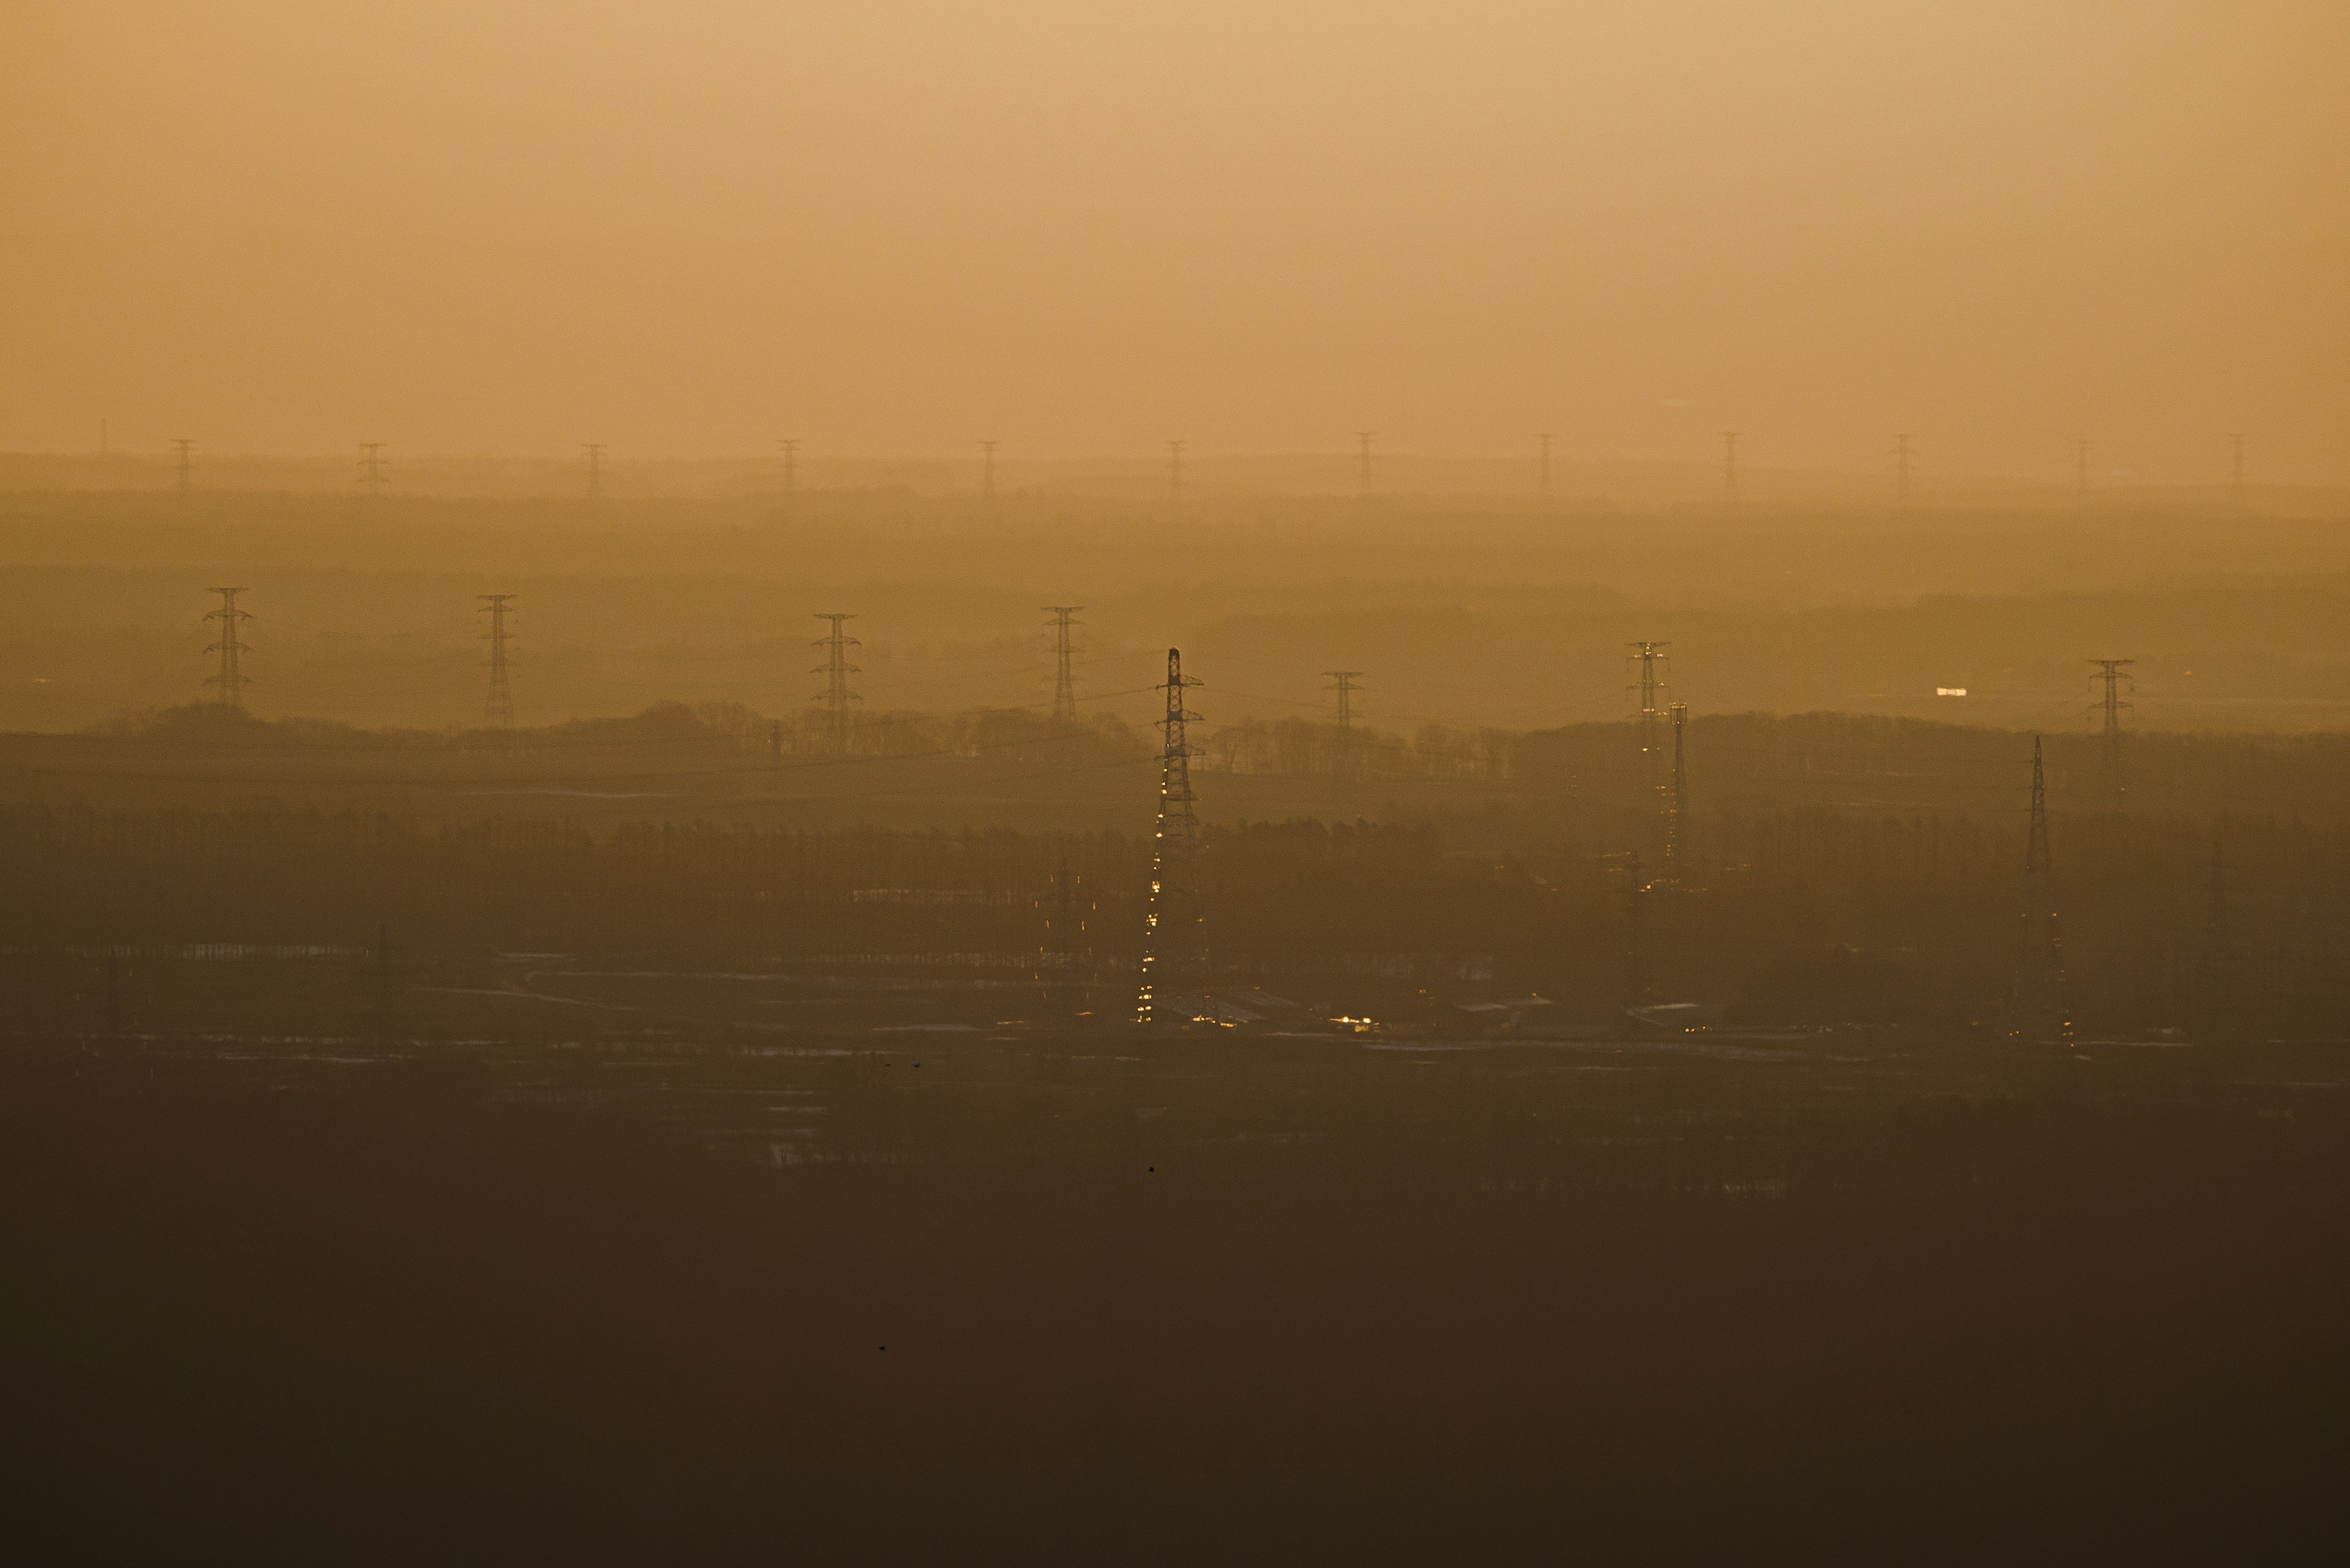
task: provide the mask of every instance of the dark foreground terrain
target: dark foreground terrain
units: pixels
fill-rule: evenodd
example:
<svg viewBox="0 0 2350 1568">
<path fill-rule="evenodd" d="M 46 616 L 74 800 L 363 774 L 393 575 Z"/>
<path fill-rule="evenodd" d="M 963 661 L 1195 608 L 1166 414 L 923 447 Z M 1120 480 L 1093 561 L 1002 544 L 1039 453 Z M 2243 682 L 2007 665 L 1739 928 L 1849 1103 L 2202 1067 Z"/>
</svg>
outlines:
<svg viewBox="0 0 2350 1568">
<path fill-rule="evenodd" d="M 15 1528 L 94 1556 L 1124 1561 L 1680 1559 L 2239 1559 L 2340 1545 L 2350 1389 L 2350 1115 L 2334 1046 L 2100 1044 L 2070 1054 L 1970 1041 L 1810 1036 L 1773 1047 L 1137 1039 L 1111 1034 L 800 1041 L 787 1056 L 640 1044 L 590 1062 L 545 1046 L 19 1037 L 0 1066 L 0 1294 Z M 806 1134 L 733 1135 L 785 1104 L 801 1106 Z"/>
</svg>

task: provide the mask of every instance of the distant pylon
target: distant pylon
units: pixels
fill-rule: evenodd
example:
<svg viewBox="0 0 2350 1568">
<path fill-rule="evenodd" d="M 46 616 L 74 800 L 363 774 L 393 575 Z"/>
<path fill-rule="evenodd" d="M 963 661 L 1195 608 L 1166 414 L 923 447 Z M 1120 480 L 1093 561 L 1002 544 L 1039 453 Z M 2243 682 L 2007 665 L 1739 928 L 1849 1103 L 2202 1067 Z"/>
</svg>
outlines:
<svg viewBox="0 0 2350 1568">
<path fill-rule="evenodd" d="M 2232 504 L 2241 509 L 2246 503 L 2246 433 L 2234 431 L 2230 438 L 2230 485 Z"/>
<path fill-rule="evenodd" d="M 1356 433 L 1358 444 L 1358 499 L 1367 500 L 1372 493 L 1373 448 L 1377 431 L 1361 431 Z"/>
<path fill-rule="evenodd" d="M 1073 626 L 1080 624 L 1073 618 L 1086 607 L 1078 606 L 1044 607 L 1044 613 L 1053 618 L 1052 624 L 1055 640 L 1055 682 L 1051 718 L 1057 723 L 1072 723 L 1077 718 L 1075 689 Z"/>
<path fill-rule="evenodd" d="M 845 636 L 842 624 L 856 615 L 821 611 L 814 618 L 828 621 L 832 629 L 827 637 L 816 640 L 815 645 L 827 649 L 827 661 L 814 670 L 827 676 L 827 684 L 823 699 L 827 712 L 830 747 L 835 755 L 846 755 L 849 753 L 852 727 L 850 704 L 858 698 L 848 688 L 847 677 L 861 670 L 847 662 L 847 649 L 861 645 L 858 639 Z"/>
<path fill-rule="evenodd" d="M 982 493 L 983 498 L 992 500 L 995 493 L 995 452 L 999 444 L 998 440 L 982 440 L 978 442 L 983 458 Z"/>
<path fill-rule="evenodd" d="M 1201 682 L 1182 674 L 1180 649 L 1168 649 L 1165 715 L 1163 721 L 1162 778 L 1137 1011 L 1137 1024 L 1180 1023 L 1190 1020 L 1159 1016 L 1159 987 L 1174 980 L 1206 981 L 1208 973 L 1198 865 L 1199 848 L 1194 794 L 1190 784 L 1188 761 L 1194 753 L 1187 743 L 1187 722 L 1201 717 L 1184 707 L 1184 692 Z"/>
<path fill-rule="evenodd" d="M 1741 433 L 1732 430 L 1721 432 L 1724 448 L 1724 496 L 1726 504 L 1735 506 L 1740 499 L 1740 478 L 1738 462 L 1738 445 Z"/>
<path fill-rule="evenodd" d="M 2008 1032 L 2012 1039 L 2070 1044 L 2072 1033 L 2058 935 L 2057 909 L 2050 849 L 2042 739 L 2035 735 L 2031 780 L 2030 815 L 2024 870 L 2024 907 L 2022 945 L 2010 999 Z"/>
<path fill-rule="evenodd" d="M 2076 441 L 2076 498 L 2084 502 L 2087 500 L 2091 486 L 2091 458 L 2093 444 L 2090 440 L 2084 438 Z"/>
<path fill-rule="evenodd" d="M 222 597 L 221 609 L 206 613 L 205 621 L 220 623 L 219 640 L 206 647 L 205 652 L 219 654 L 218 674 L 208 678 L 206 683 L 216 688 L 217 701 L 226 706 L 243 709 L 244 698 L 240 655 L 250 649 L 240 640 L 239 627 L 252 616 L 237 607 L 236 597 L 244 589 L 237 587 L 216 587 L 210 590 Z"/>
<path fill-rule="evenodd" d="M 1334 771 L 1336 781 L 1342 791 L 1353 784 L 1356 773 L 1355 737 L 1352 726 L 1351 696 L 1357 689 L 1356 683 L 1365 672 L 1358 670 L 1326 670 L 1322 673 L 1330 680 L 1337 699 L 1337 745 Z"/>
<path fill-rule="evenodd" d="M 361 454 L 359 464 L 362 486 L 371 497 L 380 493 L 384 462 L 380 454 L 387 443 L 380 441 L 360 441 L 359 448 Z"/>
<path fill-rule="evenodd" d="M 1166 442 L 1170 461 L 1169 474 L 1169 495 L 1171 506 L 1180 507 L 1183 497 L 1183 459 L 1188 441 L 1176 438 Z"/>
<path fill-rule="evenodd" d="M 1678 887 L 1683 876 L 1686 854 L 1687 808 L 1684 733 L 1688 711 L 1687 705 L 1676 702 L 1669 709 L 1672 745 L 1671 785 L 1668 805 L 1664 879 L 1669 885 Z"/>
<path fill-rule="evenodd" d="M 1897 504 L 1907 507 L 1911 498 L 1912 482 L 1912 459 L 1911 447 L 1912 436 L 1907 433 L 1899 433 L 1895 436 L 1895 474 Z"/>
<path fill-rule="evenodd" d="M 2099 672 L 2091 679 L 2102 683 L 2102 696 L 2090 709 L 2091 715 L 2099 719 L 2106 781 L 2110 793 L 2118 799 L 2126 790 L 2122 753 L 2123 740 L 2122 713 L 2133 706 L 2119 696 L 2123 682 L 2135 683 L 2129 672 L 2136 660 L 2129 659 L 2093 659 L 2088 660 Z"/>
<path fill-rule="evenodd" d="M 587 455 L 588 468 L 588 493 L 590 499 L 600 499 L 602 493 L 602 458 L 607 449 L 607 443 L 597 441 L 581 443 Z"/>
<path fill-rule="evenodd" d="M 1552 460 L 1555 432 L 1537 432 L 1535 439 L 1539 444 L 1539 496 L 1544 503 L 1551 499 L 1553 492 Z"/>
<path fill-rule="evenodd" d="M 1637 664 L 1638 677 L 1636 685 L 1627 690 L 1637 693 L 1638 701 L 1639 743 L 1649 783 L 1654 783 L 1655 761 L 1660 746 L 1656 730 L 1664 711 L 1659 707 L 1658 663 L 1663 650 L 1671 645 L 1664 641 L 1638 640 L 1628 645 L 1634 651 L 1630 658 Z"/>
<path fill-rule="evenodd" d="M 484 711 L 484 729 L 509 732 L 515 727 L 515 715 L 509 678 L 507 650 L 507 606 L 519 596 L 510 593 L 479 595 L 491 619 L 489 639 L 491 647 L 490 677 Z"/>
<path fill-rule="evenodd" d="M 181 493 L 185 494 L 192 489 L 192 452 L 197 443 L 194 438 L 174 438 L 172 441 L 176 455 L 177 487 Z"/>
<path fill-rule="evenodd" d="M 776 441 L 775 444 L 782 455 L 782 489 L 786 501 L 794 497 L 796 491 L 796 451 L 801 442 L 798 438 L 786 438 Z"/>
</svg>

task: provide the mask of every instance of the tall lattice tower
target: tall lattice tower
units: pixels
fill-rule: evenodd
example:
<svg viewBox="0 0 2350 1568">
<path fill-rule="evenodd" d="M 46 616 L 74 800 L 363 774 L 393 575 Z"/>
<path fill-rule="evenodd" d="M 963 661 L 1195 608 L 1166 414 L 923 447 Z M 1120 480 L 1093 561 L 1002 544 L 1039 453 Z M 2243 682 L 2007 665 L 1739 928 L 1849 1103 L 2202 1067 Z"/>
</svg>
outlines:
<svg viewBox="0 0 2350 1568">
<path fill-rule="evenodd" d="M 1334 771 L 1336 781 L 1342 791 L 1350 787 L 1355 780 L 1357 761 L 1352 717 L 1351 699 L 1364 672 L 1357 670 L 1331 670 L 1321 672 L 1332 681 L 1331 688 L 1337 696 L 1337 735 Z"/>
<path fill-rule="evenodd" d="M 361 455 L 359 465 L 362 487 L 370 497 L 380 496 L 386 462 L 380 454 L 387 443 L 380 441 L 362 441 L 359 443 Z"/>
<path fill-rule="evenodd" d="M 515 726 L 508 664 L 507 622 L 508 605 L 519 596 L 510 593 L 478 595 L 484 602 L 484 612 L 490 616 L 490 675 L 484 711 L 484 728 L 493 731 L 510 731 Z"/>
<path fill-rule="evenodd" d="M 827 661 L 813 670 L 827 677 L 827 686 L 821 698 L 827 713 L 829 747 L 835 755 L 847 755 L 853 729 L 851 705 L 858 697 L 848 689 L 848 675 L 861 672 L 858 668 L 847 662 L 847 649 L 860 645 L 859 640 L 844 635 L 844 621 L 856 618 L 854 614 L 820 612 L 814 618 L 830 622 L 831 632 L 813 644 L 827 650 Z"/>
<path fill-rule="evenodd" d="M 2049 838 L 2042 739 L 2035 735 L 2032 769 L 2030 811 L 2024 872 L 2024 903 L 2021 946 L 2008 1008 L 2008 1034 L 2018 1041 L 2070 1044 L 2073 1037 L 2059 940 L 2057 909 Z"/>
<path fill-rule="evenodd" d="M 1044 607 L 1044 613 L 1052 618 L 1055 651 L 1055 682 L 1051 718 L 1056 723 L 1074 723 L 1077 716 L 1074 670 L 1075 648 L 1073 628 L 1080 623 L 1074 618 L 1086 607 Z"/>
<path fill-rule="evenodd" d="M 177 490 L 183 495 L 187 494 L 192 488 L 192 453 L 197 443 L 194 438 L 174 438 L 172 442 L 175 452 Z"/>
<path fill-rule="evenodd" d="M 1688 711 L 1685 704 L 1675 702 L 1669 709 L 1672 746 L 1671 783 L 1668 805 L 1664 857 L 1665 862 L 1664 881 L 1678 887 L 1685 872 L 1687 809 L 1684 734 Z"/>
<path fill-rule="evenodd" d="M 216 688 L 217 701 L 224 705 L 241 710 L 244 706 L 244 679 L 241 670 L 241 654 L 251 649 L 240 640 L 239 627 L 252 616 L 237 607 L 236 596 L 244 590 L 238 587 L 216 587 L 210 590 L 221 596 L 222 608 L 207 613 L 205 621 L 219 623 L 219 640 L 207 646 L 205 653 L 219 655 L 218 672 L 206 680 L 206 684 Z"/>
<path fill-rule="evenodd" d="M 1637 670 L 1637 681 L 1627 689 L 1627 694 L 1637 693 L 1638 703 L 1639 743 L 1648 784 L 1655 784 L 1656 761 L 1661 751 L 1658 729 L 1665 711 L 1659 706 L 1659 686 L 1658 667 L 1669 642 L 1642 640 L 1628 644 L 1633 650 L 1630 658 Z"/>
<path fill-rule="evenodd" d="M 1177 980 L 1205 981 L 1208 968 L 1199 872 L 1198 826 L 1188 763 L 1194 752 L 1187 745 L 1187 723 L 1201 717 L 1184 706 L 1184 692 L 1201 683 L 1182 674 L 1180 649 L 1168 649 L 1162 762 L 1162 778 L 1137 1011 L 1138 1024 L 1180 1023 L 1189 1020 L 1160 1016 L 1159 992 L 1163 985 Z"/>
<path fill-rule="evenodd" d="M 2091 678 L 2102 685 L 2101 700 L 2091 707 L 2091 716 L 2099 720 L 2106 786 L 2116 801 L 2125 794 L 2126 783 L 2123 763 L 2122 714 L 2133 706 L 2119 695 L 2125 683 L 2135 683 L 2129 672 L 2135 661 L 2128 659 L 2095 659 L 2088 660 L 2099 672 Z"/>
</svg>

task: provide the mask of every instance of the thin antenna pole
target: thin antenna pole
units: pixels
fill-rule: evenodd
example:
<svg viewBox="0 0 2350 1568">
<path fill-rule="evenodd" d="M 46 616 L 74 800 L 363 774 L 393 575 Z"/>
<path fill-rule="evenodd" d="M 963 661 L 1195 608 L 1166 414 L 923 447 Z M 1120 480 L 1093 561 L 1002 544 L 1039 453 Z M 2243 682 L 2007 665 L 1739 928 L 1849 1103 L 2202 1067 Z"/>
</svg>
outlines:
<svg viewBox="0 0 2350 1568">
<path fill-rule="evenodd" d="M 827 685 L 822 699 L 827 708 L 831 748 L 835 755 L 848 755 L 852 727 L 850 704 L 858 699 L 849 689 L 847 677 L 862 670 L 847 662 L 847 649 L 861 645 L 858 639 L 844 636 L 843 624 L 855 614 L 819 612 L 814 618 L 830 622 L 830 634 L 814 644 L 827 650 L 827 662 L 814 670 L 827 676 Z"/>
<path fill-rule="evenodd" d="M 217 701 L 225 706 L 241 710 L 244 704 L 240 655 L 250 649 L 240 640 L 239 627 L 252 616 L 237 607 L 236 596 L 244 590 L 239 587 L 216 587 L 209 590 L 221 596 L 222 607 L 204 616 L 206 623 L 220 622 L 219 640 L 206 648 L 205 652 L 219 654 L 218 672 L 205 682 L 216 689 Z"/>
<path fill-rule="evenodd" d="M 491 618 L 489 639 L 491 647 L 490 677 L 484 711 L 484 729 L 494 731 L 512 731 L 515 724 L 508 667 L 507 619 L 508 607 L 518 596 L 515 593 L 479 594 Z"/>
<path fill-rule="evenodd" d="M 1078 606 L 1044 607 L 1044 612 L 1051 618 L 1055 639 L 1055 682 L 1052 716 L 1055 723 L 1074 723 L 1077 716 L 1075 690 L 1073 627 L 1079 624 L 1074 618 L 1086 607 Z"/>
</svg>

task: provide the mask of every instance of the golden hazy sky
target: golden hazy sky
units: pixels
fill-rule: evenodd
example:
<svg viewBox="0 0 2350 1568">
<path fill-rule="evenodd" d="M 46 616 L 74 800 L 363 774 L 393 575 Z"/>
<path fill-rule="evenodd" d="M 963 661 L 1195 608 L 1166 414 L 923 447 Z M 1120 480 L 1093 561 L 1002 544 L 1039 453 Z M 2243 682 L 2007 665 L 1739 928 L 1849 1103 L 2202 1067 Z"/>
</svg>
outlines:
<svg viewBox="0 0 2350 1568">
<path fill-rule="evenodd" d="M 193 434 L 213 451 L 340 451 L 369 436 L 407 451 L 568 452 L 592 436 L 631 456 L 754 452 L 782 433 L 838 453 L 956 452 L 993 435 L 1011 455 L 1150 453 L 1170 434 L 1210 451 L 1337 451 L 1367 426 L 1395 452 L 1512 453 L 1550 428 L 1572 458 L 1703 458 L 1735 426 L 1757 465 L 1877 466 L 1896 429 L 1945 472 L 2065 472 L 2077 433 L 2098 438 L 2101 463 L 2158 479 L 2207 479 L 2239 429 L 2269 478 L 2350 481 L 2350 13 L 2343 0 L 1281 0 L 722 3 L 5 0 L 0 30 L 0 447 L 86 449 L 102 416 L 132 450 Z"/>
</svg>

